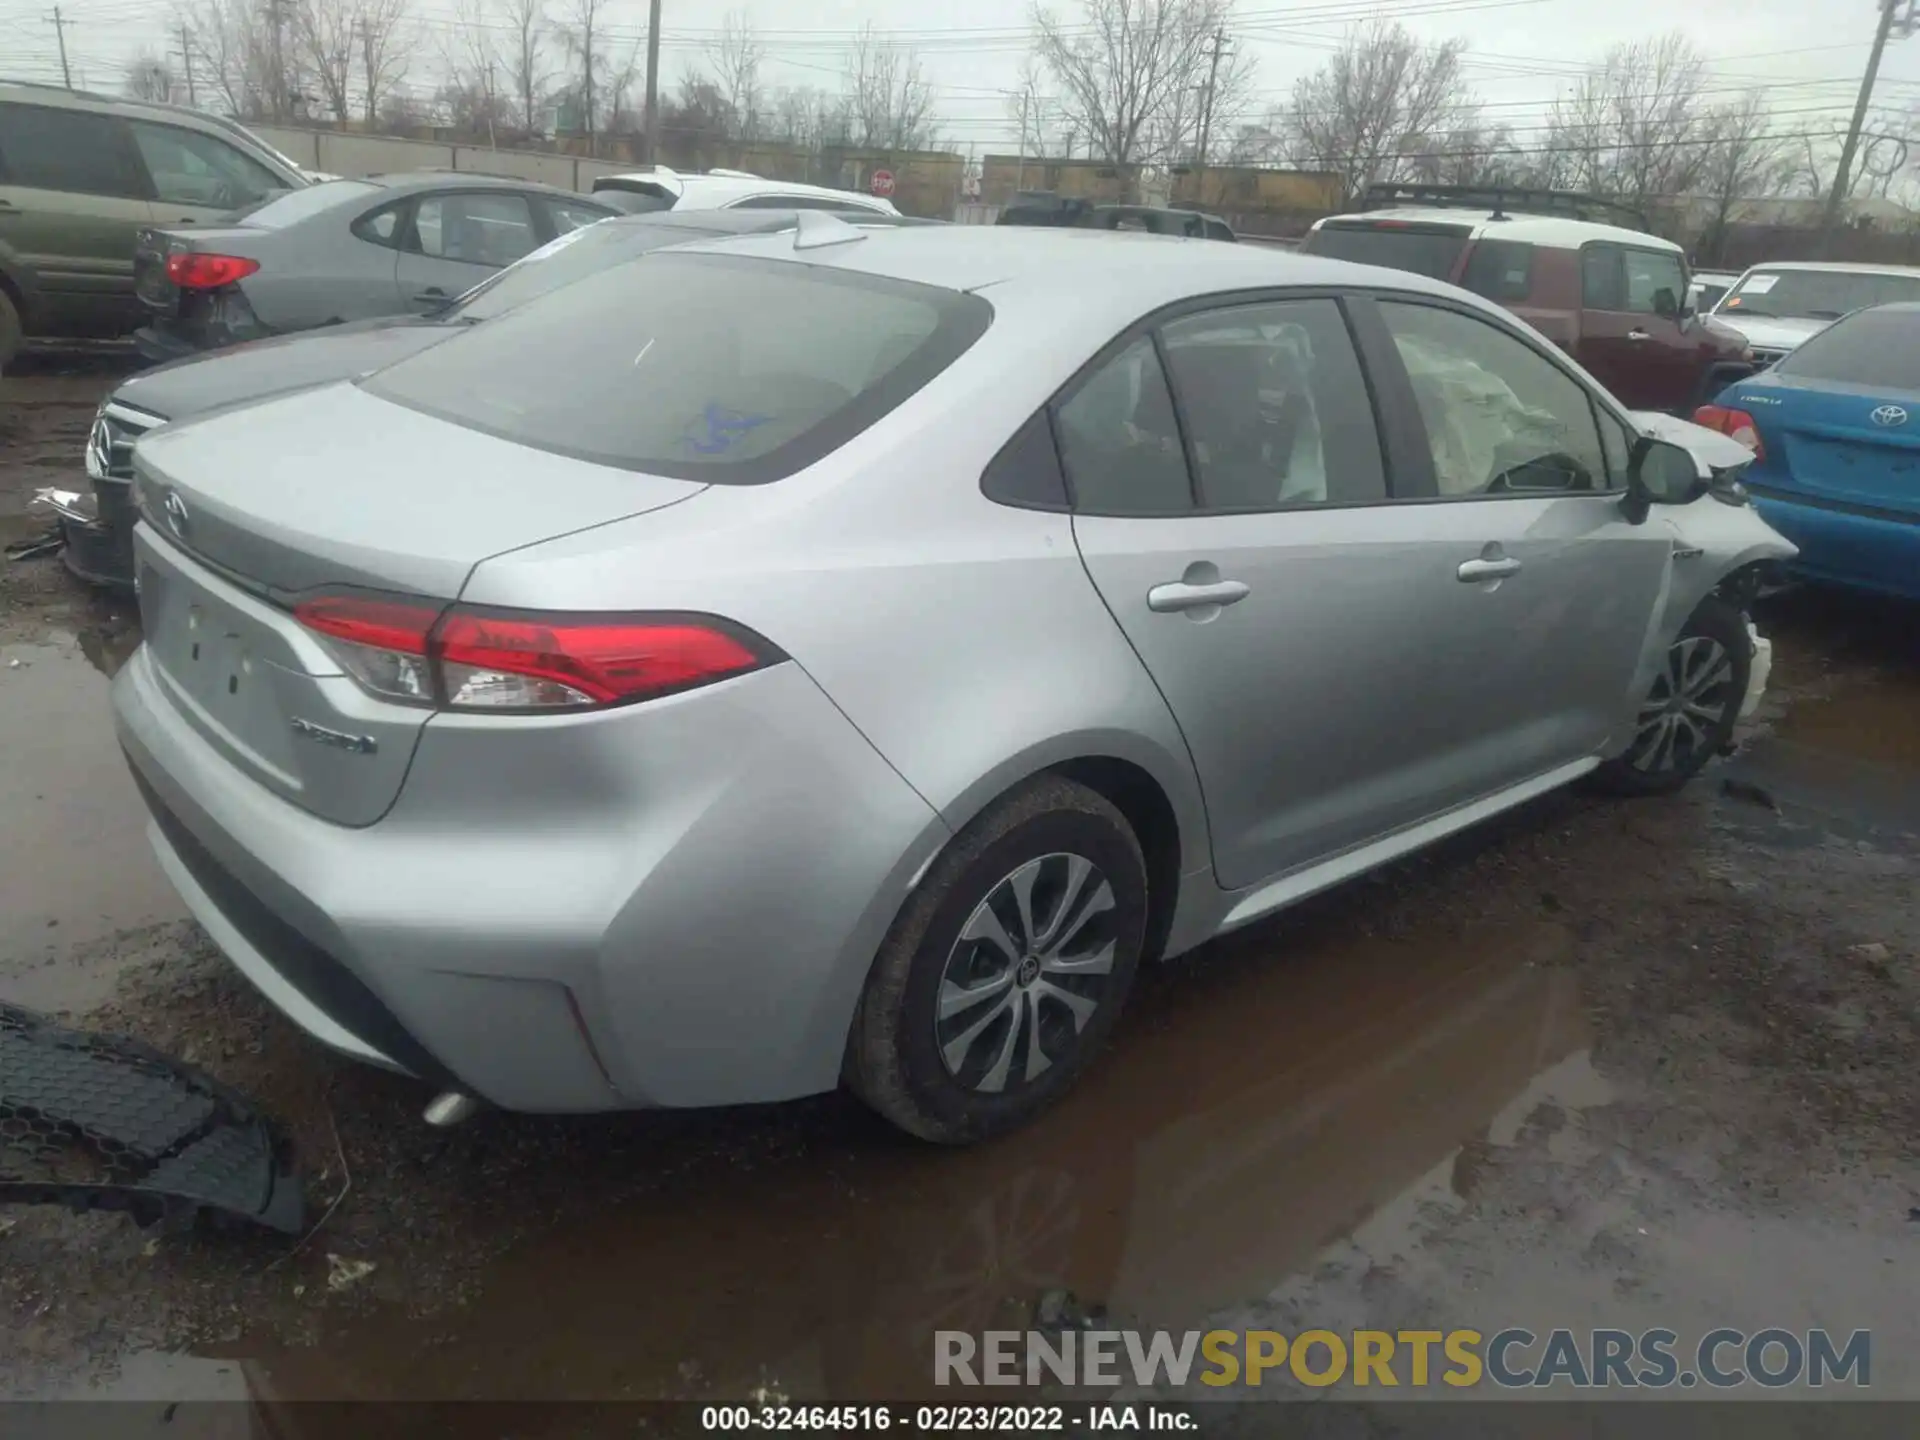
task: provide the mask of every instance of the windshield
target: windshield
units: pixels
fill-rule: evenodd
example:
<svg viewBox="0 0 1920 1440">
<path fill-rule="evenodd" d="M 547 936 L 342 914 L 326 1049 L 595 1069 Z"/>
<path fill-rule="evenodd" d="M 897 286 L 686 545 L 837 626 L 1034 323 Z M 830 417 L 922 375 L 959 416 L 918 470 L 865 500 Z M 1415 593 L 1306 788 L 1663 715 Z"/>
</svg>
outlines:
<svg viewBox="0 0 1920 1440">
<path fill-rule="evenodd" d="M 1863 311 L 1831 326 L 1801 344 L 1773 367 L 1777 374 L 1910 394 L 1920 390 L 1920 310 L 1903 307 Z"/>
<path fill-rule="evenodd" d="M 755 484 L 778 479 L 828 454 L 892 410 L 947 367 L 986 330 L 993 312 L 986 301 L 960 292 L 792 262 L 663 252 L 591 275 L 361 382 L 374 394 L 501 438 L 602 464 L 718 483 Z"/>
<path fill-rule="evenodd" d="M 357 195 L 370 196 L 379 193 L 379 187 L 358 180 L 338 180 L 278 193 L 261 204 L 241 211 L 233 218 L 243 218 L 249 226 L 277 229 L 303 221 Z"/>
<path fill-rule="evenodd" d="M 1717 312 L 1733 316 L 1835 320 L 1858 309 L 1896 302 L 1920 300 L 1920 271 L 1907 274 L 1828 270 L 1755 270 L 1746 275 L 1723 300 Z"/>
<path fill-rule="evenodd" d="M 1468 228 L 1395 222 L 1326 224 L 1308 236 L 1304 252 L 1407 271 L 1443 280 L 1450 278 L 1471 233 Z"/>
</svg>

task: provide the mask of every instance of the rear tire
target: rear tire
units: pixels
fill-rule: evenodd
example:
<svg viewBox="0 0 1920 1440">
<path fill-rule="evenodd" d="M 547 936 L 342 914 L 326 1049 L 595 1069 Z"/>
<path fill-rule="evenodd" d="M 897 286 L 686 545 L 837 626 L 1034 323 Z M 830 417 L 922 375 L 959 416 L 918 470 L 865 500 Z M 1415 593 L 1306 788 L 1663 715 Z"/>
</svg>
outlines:
<svg viewBox="0 0 1920 1440">
<path fill-rule="evenodd" d="M 1096 791 L 1059 777 L 1047 775 L 1004 798 L 955 837 L 898 916 L 870 972 L 851 1030 L 847 1070 L 850 1087 L 886 1119 L 921 1139 L 949 1145 L 973 1142 L 1022 1126 L 1069 1090 L 1108 1037 L 1128 994 L 1141 953 L 1147 910 L 1147 874 L 1139 843 L 1120 812 Z"/>
<path fill-rule="evenodd" d="M 1673 793 L 1689 782 L 1730 739 L 1744 701 L 1751 672 L 1751 638 L 1741 612 L 1723 600 L 1710 596 L 1699 606 L 1670 647 L 1651 690 L 1641 704 L 1635 737 L 1625 752 L 1602 765 L 1592 776 L 1596 788 L 1616 795 L 1641 796 Z"/>
<path fill-rule="evenodd" d="M 0 374 L 4 372 L 18 353 L 24 338 L 24 327 L 21 315 L 11 296 L 4 287 L 0 287 Z"/>
</svg>

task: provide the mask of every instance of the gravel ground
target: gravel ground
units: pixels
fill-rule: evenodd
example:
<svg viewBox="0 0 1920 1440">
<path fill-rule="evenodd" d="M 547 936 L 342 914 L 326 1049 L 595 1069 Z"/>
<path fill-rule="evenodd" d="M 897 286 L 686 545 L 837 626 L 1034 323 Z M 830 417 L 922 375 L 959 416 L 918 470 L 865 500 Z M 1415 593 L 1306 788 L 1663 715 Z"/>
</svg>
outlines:
<svg viewBox="0 0 1920 1440">
<path fill-rule="evenodd" d="M 1113 1052 L 1063 1108 L 1019 1137 L 957 1155 L 903 1143 L 843 1098 L 732 1112 L 558 1120 L 487 1115 L 449 1134 L 421 1127 L 417 1085 L 331 1060 L 265 1008 L 183 917 L 143 847 L 142 815 L 104 722 L 105 680 L 138 637 L 125 608 L 92 599 L 45 558 L 0 570 L 0 916 L 0 995 L 135 1035 L 201 1064 L 281 1118 L 298 1143 L 321 1225 L 304 1243 L 21 1209 L 0 1215 L 0 1393 L 290 1397 L 908 1396 L 926 1390 L 932 1329 L 1023 1326 L 1044 1293 L 1062 1288 L 1127 1324 L 1280 1328 L 1642 1325 L 1873 1328 L 1876 1392 L 1920 1395 L 1912 1282 L 1920 1252 L 1920 1088 L 1912 1079 L 1920 985 L 1920 623 L 1910 611 L 1805 593 L 1777 597 L 1761 618 L 1779 644 L 1774 693 L 1734 757 L 1675 799 L 1623 804 L 1563 793 L 1145 976 Z M 93 405 L 113 377 L 97 369 L 0 381 L 0 535 L 26 535 L 31 487 L 71 481 Z"/>
</svg>

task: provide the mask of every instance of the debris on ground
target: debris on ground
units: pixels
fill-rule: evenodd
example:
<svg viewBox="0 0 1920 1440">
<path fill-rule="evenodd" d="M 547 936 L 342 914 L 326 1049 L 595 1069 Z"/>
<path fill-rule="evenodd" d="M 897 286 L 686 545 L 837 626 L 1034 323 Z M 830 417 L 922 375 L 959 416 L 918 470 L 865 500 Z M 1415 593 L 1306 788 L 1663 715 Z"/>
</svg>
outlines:
<svg viewBox="0 0 1920 1440">
<path fill-rule="evenodd" d="M 7 546 L 4 553 L 8 559 L 18 561 L 34 559 L 57 553 L 64 546 L 64 532 L 57 523 L 36 536 Z"/>
<path fill-rule="evenodd" d="M 366 1277 L 376 1268 L 374 1262 L 357 1259 L 350 1259 L 329 1251 L 327 1258 L 329 1272 L 327 1281 L 328 1289 L 336 1292 L 346 1290 Z"/>
</svg>

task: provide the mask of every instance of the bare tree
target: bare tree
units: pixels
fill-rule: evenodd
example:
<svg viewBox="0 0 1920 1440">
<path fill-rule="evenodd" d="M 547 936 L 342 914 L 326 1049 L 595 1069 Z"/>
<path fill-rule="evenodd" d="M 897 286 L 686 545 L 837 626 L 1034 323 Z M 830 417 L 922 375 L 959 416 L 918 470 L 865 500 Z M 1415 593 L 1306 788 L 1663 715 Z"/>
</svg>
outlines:
<svg viewBox="0 0 1920 1440">
<path fill-rule="evenodd" d="M 1398 181 L 1411 174 L 1426 137 L 1458 129 L 1471 120 L 1472 98 L 1462 73 L 1463 41 L 1421 42 L 1399 23 L 1380 20 L 1350 31 L 1340 48 L 1322 68 L 1297 82 L 1287 122 L 1291 149 L 1299 162 L 1342 175 L 1349 200 L 1371 183 Z"/>
<path fill-rule="evenodd" d="M 597 134 L 598 102 L 605 93 L 599 81 L 606 66 L 606 38 L 603 32 L 605 0 L 568 0 L 560 28 L 562 44 L 576 68 L 568 86 L 578 100 L 582 126 L 587 136 L 589 154 L 597 153 Z"/>
<path fill-rule="evenodd" d="M 1712 118 L 1712 143 L 1704 150 L 1697 189 L 1708 204 L 1699 246 L 1703 259 L 1719 262 L 1730 225 L 1737 220 L 1744 201 L 1776 194 L 1788 178 L 1792 162 L 1788 144 L 1775 132 L 1764 91 L 1749 90 L 1740 101 L 1722 108 Z"/>
<path fill-rule="evenodd" d="M 1164 149 L 1179 128 L 1171 117 L 1191 107 L 1196 89 L 1206 81 L 1211 59 L 1210 40 L 1229 18 L 1231 0 L 1079 0 L 1079 12 L 1068 19 L 1036 7 L 1037 54 L 1063 93 L 1059 103 L 1064 121 L 1088 140 L 1090 155 L 1119 165 L 1143 161 L 1156 143 Z"/>
<path fill-rule="evenodd" d="M 380 101 L 399 87 L 406 77 L 410 58 L 411 38 L 405 32 L 406 0 L 358 0 L 356 15 L 366 123 L 371 127 L 380 113 Z"/>
<path fill-rule="evenodd" d="M 1572 94 L 1554 105 L 1549 148 L 1568 156 L 1565 167 L 1577 188 L 1619 196 L 1640 205 L 1657 197 L 1685 194 L 1693 190 L 1705 167 L 1717 122 L 1703 95 L 1708 77 L 1705 59 L 1684 33 L 1678 32 L 1618 46 L 1577 81 Z"/>
<path fill-rule="evenodd" d="M 353 0 L 301 0 L 292 12 L 291 33 L 301 57 L 335 122 L 344 124 L 349 117 L 349 96 L 355 61 L 358 15 Z"/>
<path fill-rule="evenodd" d="M 1510 129 L 1503 125 L 1487 125 L 1473 109 L 1455 116 L 1449 126 L 1418 141 L 1405 161 L 1406 178 L 1426 184 L 1461 186 L 1495 186 L 1523 184 L 1523 157 Z"/>
<path fill-rule="evenodd" d="M 707 50 L 714 69 L 715 92 L 725 108 L 730 136 L 752 139 L 758 126 L 760 100 L 760 70 L 766 58 L 766 51 L 746 11 L 732 11 L 723 18 L 720 39 Z"/>
<path fill-rule="evenodd" d="M 267 11 L 246 0 L 189 0 L 177 14 L 177 22 L 186 25 L 193 38 L 197 76 L 205 76 L 228 112 L 239 118 L 253 120 L 284 117 L 288 109 L 285 67 L 277 62 L 275 38 Z"/>
<path fill-rule="evenodd" d="M 518 122 L 522 131 L 530 137 L 540 129 L 537 111 L 548 85 L 547 44 L 549 24 L 542 0 L 504 0 L 502 8 L 504 34 L 499 46 L 506 81 L 518 108 Z"/>
<path fill-rule="evenodd" d="M 848 51 L 846 78 L 856 143 L 864 147 L 892 149 L 924 149 L 932 140 L 931 112 L 934 98 L 916 51 L 885 37 L 869 22 L 861 27 Z"/>
<path fill-rule="evenodd" d="M 143 50 L 127 66 L 123 88 L 129 97 L 137 100 L 166 103 L 175 100 L 178 86 L 172 68 L 167 61 L 151 50 Z"/>
</svg>

